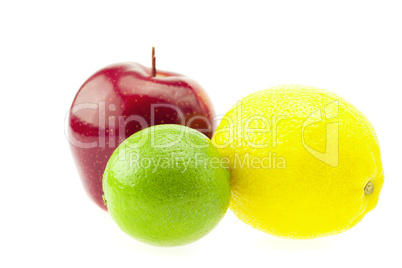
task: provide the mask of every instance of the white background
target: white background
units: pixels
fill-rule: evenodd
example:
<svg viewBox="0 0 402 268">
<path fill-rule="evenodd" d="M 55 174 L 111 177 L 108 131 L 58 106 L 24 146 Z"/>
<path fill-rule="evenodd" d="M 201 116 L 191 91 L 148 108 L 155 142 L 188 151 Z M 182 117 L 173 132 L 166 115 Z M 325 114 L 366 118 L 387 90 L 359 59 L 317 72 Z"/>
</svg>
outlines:
<svg viewBox="0 0 402 268">
<path fill-rule="evenodd" d="M 402 217 L 401 139 L 402 9 L 400 1 L 260 1 L 139 1 L 0 1 L 1 150 L 0 218 L 0 267 L 253 267 L 257 266 L 276 267 L 380 267 L 387 264 L 394 267 L 401 265 Z M 92 73 L 111 63 L 133 61 L 149 66 L 151 45 L 157 48 L 157 68 L 185 74 L 201 83 L 212 99 L 218 114 L 223 114 L 241 98 L 251 93 L 277 84 L 294 83 L 325 88 L 338 94 L 352 103 L 365 113 L 375 127 L 381 144 L 386 181 L 377 208 L 371 212 L 354 228 L 340 235 L 314 240 L 290 240 L 277 238 L 255 230 L 240 221 L 229 211 L 217 228 L 204 238 L 187 246 L 172 248 L 159 248 L 140 243 L 124 234 L 106 213 L 93 204 L 85 194 L 72 159 L 64 131 L 65 116 L 79 87 Z"/>
</svg>

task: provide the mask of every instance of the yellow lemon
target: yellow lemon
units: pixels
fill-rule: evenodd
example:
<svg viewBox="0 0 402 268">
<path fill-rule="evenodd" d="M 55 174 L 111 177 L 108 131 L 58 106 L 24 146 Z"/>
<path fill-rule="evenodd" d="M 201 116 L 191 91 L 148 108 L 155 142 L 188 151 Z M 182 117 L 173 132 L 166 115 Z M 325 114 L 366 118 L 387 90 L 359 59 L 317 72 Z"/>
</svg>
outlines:
<svg viewBox="0 0 402 268">
<path fill-rule="evenodd" d="M 376 206 L 384 179 L 378 140 L 371 124 L 363 114 L 352 105 L 335 94 L 322 89 L 297 85 L 284 85 L 274 87 L 254 93 L 238 102 L 223 118 L 214 135 L 213 142 L 221 154 L 229 163 L 232 193 L 230 207 L 237 217 L 248 224 L 264 232 L 278 236 L 292 238 L 312 238 L 326 236 L 342 232 L 354 226 L 371 210 Z"/>
</svg>

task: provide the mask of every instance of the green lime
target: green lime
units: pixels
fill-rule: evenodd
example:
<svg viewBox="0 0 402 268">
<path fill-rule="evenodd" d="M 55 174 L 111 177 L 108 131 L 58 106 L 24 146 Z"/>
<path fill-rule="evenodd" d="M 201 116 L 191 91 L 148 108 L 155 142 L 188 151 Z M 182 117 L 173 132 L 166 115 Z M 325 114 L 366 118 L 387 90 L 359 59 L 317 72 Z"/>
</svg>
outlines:
<svg viewBox="0 0 402 268">
<path fill-rule="evenodd" d="M 230 187 L 229 174 L 226 163 L 217 150 L 206 136 L 199 132 L 190 128 L 179 125 L 157 125 L 138 132 L 131 136 L 116 149 L 107 164 L 103 179 L 103 186 L 105 201 L 111 216 L 122 230 L 136 239 L 151 244 L 161 246 L 177 246 L 186 244 L 196 241 L 211 231 L 218 223 L 224 215 L 229 205 L 230 199 Z"/>
</svg>

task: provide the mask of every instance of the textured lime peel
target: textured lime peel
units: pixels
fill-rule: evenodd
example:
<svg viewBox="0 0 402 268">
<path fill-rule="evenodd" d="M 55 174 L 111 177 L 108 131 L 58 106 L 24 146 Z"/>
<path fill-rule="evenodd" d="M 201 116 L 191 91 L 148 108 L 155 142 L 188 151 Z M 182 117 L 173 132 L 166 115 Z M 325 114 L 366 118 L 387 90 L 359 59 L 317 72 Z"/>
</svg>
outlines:
<svg viewBox="0 0 402 268">
<path fill-rule="evenodd" d="M 229 205 L 231 194 L 229 176 L 227 165 L 220 165 L 221 157 L 218 151 L 207 137 L 200 132 L 183 126 L 175 125 L 159 125 L 142 130 L 131 136 L 117 148 L 108 162 L 103 179 L 103 187 L 108 209 L 112 218 L 124 232 L 137 239 L 147 243 L 159 246 L 177 246 L 194 242 L 207 234 L 217 225 L 224 215 Z"/>
</svg>

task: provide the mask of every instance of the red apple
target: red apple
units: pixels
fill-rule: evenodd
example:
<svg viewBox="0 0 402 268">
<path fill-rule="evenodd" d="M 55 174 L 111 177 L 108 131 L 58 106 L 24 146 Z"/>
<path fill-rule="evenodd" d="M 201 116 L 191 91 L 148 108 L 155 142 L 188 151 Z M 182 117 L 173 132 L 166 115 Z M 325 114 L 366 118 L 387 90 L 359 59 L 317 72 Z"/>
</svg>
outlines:
<svg viewBox="0 0 402 268">
<path fill-rule="evenodd" d="M 106 164 L 115 148 L 129 136 L 140 130 L 153 125 L 164 124 L 177 124 L 186 125 L 202 132 L 211 139 L 215 127 L 214 112 L 210 99 L 198 83 L 188 77 L 174 73 L 156 70 L 153 51 L 153 68 L 148 68 L 136 63 L 124 63 L 112 65 L 100 70 L 90 77 L 82 86 L 75 97 L 69 115 L 68 134 L 73 156 L 83 184 L 88 194 L 97 205 L 106 210 L 103 200 L 102 179 Z"/>
</svg>

